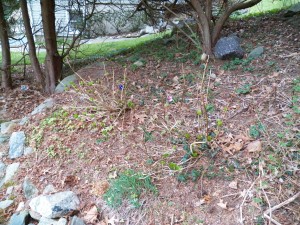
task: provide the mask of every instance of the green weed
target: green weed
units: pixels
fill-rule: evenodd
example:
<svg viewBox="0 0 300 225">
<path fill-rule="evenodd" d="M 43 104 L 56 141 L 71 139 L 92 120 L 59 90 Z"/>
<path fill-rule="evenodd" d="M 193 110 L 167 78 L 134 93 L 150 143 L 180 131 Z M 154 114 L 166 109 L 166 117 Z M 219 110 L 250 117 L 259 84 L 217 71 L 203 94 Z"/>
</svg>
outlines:
<svg viewBox="0 0 300 225">
<path fill-rule="evenodd" d="M 132 170 L 127 170 L 119 175 L 119 177 L 112 181 L 109 189 L 103 196 L 104 199 L 109 206 L 115 208 L 120 207 L 124 199 L 128 200 L 130 204 L 131 204 L 135 207 L 139 207 L 140 205 L 139 199 L 141 194 L 144 192 L 151 193 L 158 193 L 156 188 L 151 181 L 151 177 L 149 175 L 145 175 L 141 173 L 138 173 Z"/>
<path fill-rule="evenodd" d="M 251 92 L 251 89 L 252 85 L 250 84 L 246 84 L 236 90 L 236 93 L 239 94 L 247 94 Z"/>
</svg>

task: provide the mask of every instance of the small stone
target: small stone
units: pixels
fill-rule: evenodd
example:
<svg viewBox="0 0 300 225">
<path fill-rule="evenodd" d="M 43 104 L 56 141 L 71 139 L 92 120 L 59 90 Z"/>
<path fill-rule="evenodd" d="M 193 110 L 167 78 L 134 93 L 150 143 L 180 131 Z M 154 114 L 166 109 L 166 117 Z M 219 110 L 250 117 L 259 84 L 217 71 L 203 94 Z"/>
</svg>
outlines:
<svg viewBox="0 0 300 225">
<path fill-rule="evenodd" d="M 25 206 L 25 203 L 24 202 L 20 202 L 18 205 L 17 210 L 16 208 L 16 212 L 20 212 L 20 211 L 24 210 Z"/>
<path fill-rule="evenodd" d="M 217 78 L 216 74 L 212 73 L 208 76 L 212 79 L 215 80 Z"/>
<path fill-rule="evenodd" d="M 139 60 L 134 63 L 132 64 L 138 67 L 140 67 L 144 66 L 144 62 Z"/>
<path fill-rule="evenodd" d="M 12 194 L 14 187 L 15 186 L 11 186 L 9 187 L 8 187 L 6 191 L 6 195 L 8 195 L 8 196 Z"/>
<path fill-rule="evenodd" d="M 33 148 L 29 147 L 26 147 L 24 150 L 24 154 L 25 156 L 30 154 L 34 152 Z"/>
<path fill-rule="evenodd" d="M 65 218 L 61 218 L 58 220 L 50 219 L 45 217 L 41 217 L 39 222 L 38 225 L 65 225 L 67 224 L 67 220 Z"/>
<path fill-rule="evenodd" d="M 24 117 L 23 117 L 19 123 L 19 125 L 23 126 L 24 125 L 28 122 L 29 118 L 26 116 Z"/>
<path fill-rule="evenodd" d="M 32 199 L 29 204 L 32 210 L 40 214 L 44 217 L 51 218 L 57 218 L 62 217 L 79 209 L 80 203 L 80 202 L 77 196 L 74 192 L 70 191 L 64 191 L 66 192 L 61 192 L 50 195 L 46 195 L 46 196 L 41 195 Z"/>
<path fill-rule="evenodd" d="M 71 222 L 71 224 L 69 225 L 85 225 L 84 221 L 76 216 L 73 216 Z"/>
<path fill-rule="evenodd" d="M 23 192 L 26 199 L 30 199 L 37 196 L 38 194 L 38 190 L 31 182 L 28 178 L 25 178 L 23 185 Z"/>
<path fill-rule="evenodd" d="M 5 175 L 6 165 L 2 162 L 0 162 L 0 179 L 4 177 Z"/>
<path fill-rule="evenodd" d="M 3 185 L 3 184 L 7 183 L 9 181 L 13 178 L 19 167 L 20 163 L 15 163 L 8 165 L 6 169 L 6 173 L 4 178 L 0 181 L 0 189 Z"/>
<path fill-rule="evenodd" d="M 10 219 L 8 225 L 23 225 L 27 224 L 29 219 L 29 215 L 28 211 L 22 211 L 14 214 L 13 215 Z"/>
<path fill-rule="evenodd" d="M 17 125 L 15 122 L 11 121 L 7 122 L 1 123 L 1 133 L 4 134 L 10 134 L 12 133 L 14 129 Z"/>
<path fill-rule="evenodd" d="M 57 191 L 53 185 L 51 184 L 50 184 L 46 186 L 43 192 L 43 195 L 45 195 L 57 192 Z"/>
<path fill-rule="evenodd" d="M 13 200 L 3 200 L 5 201 L 1 201 L 0 204 L 0 209 L 5 209 L 12 205 L 13 204 Z"/>
<path fill-rule="evenodd" d="M 260 46 L 256 48 L 251 51 L 248 56 L 249 59 L 255 59 L 261 56 L 264 52 L 264 47 Z"/>
<path fill-rule="evenodd" d="M 10 138 L 9 145 L 9 157 L 10 159 L 14 159 L 19 157 L 23 155 L 25 146 L 25 133 L 22 131 L 18 132 L 13 132 Z"/>
<path fill-rule="evenodd" d="M 0 144 L 4 144 L 5 143 L 9 140 L 10 136 L 11 135 L 4 134 L 0 134 Z"/>
<path fill-rule="evenodd" d="M 31 112 L 31 115 L 35 115 L 44 111 L 49 108 L 52 108 L 53 107 L 55 102 L 53 98 L 48 98 L 50 99 L 47 99 L 41 104 L 37 107 Z"/>
</svg>

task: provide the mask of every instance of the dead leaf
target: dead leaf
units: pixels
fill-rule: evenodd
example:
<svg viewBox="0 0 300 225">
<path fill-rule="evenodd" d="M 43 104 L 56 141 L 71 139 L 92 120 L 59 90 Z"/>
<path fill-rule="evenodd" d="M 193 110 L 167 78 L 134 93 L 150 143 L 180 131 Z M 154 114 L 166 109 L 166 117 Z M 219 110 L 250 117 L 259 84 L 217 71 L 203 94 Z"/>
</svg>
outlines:
<svg viewBox="0 0 300 225">
<path fill-rule="evenodd" d="M 231 183 L 230 181 L 229 187 L 233 189 L 238 189 L 237 181 L 232 181 Z"/>
<path fill-rule="evenodd" d="M 262 150 L 262 146 L 261 141 L 257 140 L 255 141 L 254 141 L 248 144 L 246 148 L 247 151 L 251 153 L 256 152 L 260 152 Z"/>
<path fill-rule="evenodd" d="M 218 206 L 224 209 L 227 209 L 227 203 L 224 203 L 222 199 L 221 198 L 219 203 L 217 203 Z"/>
<path fill-rule="evenodd" d="M 144 123 L 145 122 L 145 118 L 147 118 L 147 115 L 145 114 L 135 114 L 134 116 L 139 122 L 140 123 Z"/>
<path fill-rule="evenodd" d="M 79 177 L 72 175 L 68 175 L 68 177 L 67 175 L 63 181 L 63 186 L 67 186 L 65 185 L 72 187 L 76 185 L 80 179 L 79 178 Z"/>
<path fill-rule="evenodd" d="M 108 174 L 108 178 L 111 179 L 115 179 L 118 175 L 116 170 L 113 171 Z"/>
<path fill-rule="evenodd" d="M 91 192 L 90 190 L 91 194 L 92 194 L 96 196 L 100 196 L 99 197 L 103 195 L 108 189 L 109 188 L 109 184 L 108 181 L 104 180 L 106 181 L 101 181 L 94 183 Z"/>
<path fill-rule="evenodd" d="M 83 217 L 83 218 L 86 223 L 92 223 L 97 222 L 98 212 L 98 210 L 96 206 L 95 205 L 91 207 L 91 209 L 83 213 L 87 214 Z"/>
<path fill-rule="evenodd" d="M 200 199 L 200 201 L 195 202 L 195 207 L 198 207 L 206 203 L 205 199 L 203 198 L 204 199 Z"/>
</svg>

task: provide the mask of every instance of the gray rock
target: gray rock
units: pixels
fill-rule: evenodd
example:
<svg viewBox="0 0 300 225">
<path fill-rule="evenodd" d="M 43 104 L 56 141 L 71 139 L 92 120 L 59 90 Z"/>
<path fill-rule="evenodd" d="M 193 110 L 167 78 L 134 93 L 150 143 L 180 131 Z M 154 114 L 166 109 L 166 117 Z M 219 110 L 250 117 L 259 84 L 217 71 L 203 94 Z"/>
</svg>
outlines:
<svg viewBox="0 0 300 225">
<path fill-rule="evenodd" d="M 15 163 L 11 164 L 6 167 L 6 172 L 5 176 L 0 182 L 0 189 L 3 185 L 3 184 L 7 183 L 9 181 L 13 178 L 19 167 L 20 163 L 16 162 L 18 163 Z"/>
<path fill-rule="evenodd" d="M 32 219 L 33 218 L 35 220 L 39 221 L 40 220 L 42 216 L 38 213 L 34 211 L 30 210 L 29 213 Z"/>
<path fill-rule="evenodd" d="M 24 180 L 23 185 L 23 192 L 26 199 L 30 199 L 37 196 L 38 194 L 38 189 L 34 186 L 36 185 L 33 185 L 29 179 L 29 178 L 26 177 Z"/>
<path fill-rule="evenodd" d="M 144 66 L 145 63 L 143 61 L 139 60 L 135 62 L 132 64 L 138 67 L 140 67 Z"/>
<path fill-rule="evenodd" d="M 0 179 L 4 177 L 5 175 L 6 169 L 6 165 L 2 162 L 0 162 Z"/>
<path fill-rule="evenodd" d="M 74 211 L 79 209 L 80 202 L 77 196 L 74 192 L 70 191 L 64 191 L 66 192 L 61 192 L 50 195 L 46 195 L 46 196 L 41 195 L 32 199 L 29 204 L 32 210 L 42 215 L 42 217 L 53 218 L 57 218 L 62 217 Z"/>
<path fill-rule="evenodd" d="M 20 120 L 19 125 L 23 125 L 22 126 L 28 122 L 29 118 L 26 116 L 24 117 Z"/>
<path fill-rule="evenodd" d="M 23 155 L 25 146 L 25 133 L 22 131 L 18 131 L 20 132 L 13 132 L 10 138 L 9 145 L 9 157 L 10 159 L 14 159 L 19 157 Z"/>
<path fill-rule="evenodd" d="M 14 127 L 18 125 L 16 123 L 12 121 L 8 121 L 8 122 L 1 123 L 1 133 L 4 134 L 11 134 Z"/>
<path fill-rule="evenodd" d="M 261 56 L 264 52 L 264 47 L 262 46 L 260 46 L 254 49 L 249 53 L 248 58 L 255 59 Z"/>
<path fill-rule="evenodd" d="M 48 98 L 50 99 L 47 99 L 41 104 L 34 109 L 31 113 L 31 115 L 35 115 L 44 111 L 49 108 L 52 108 L 53 107 L 55 102 L 53 98 Z"/>
<path fill-rule="evenodd" d="M 291 17 L 297 14 L 300 14 L 300 2 L 298 3 L 293 5 L 285 12 L 284 16 L 287 17 Z"/>
<path fill-rule="evenodd" d="M 216 45 L 214 49 L 214 54 L 216 58 L 224 60 L 226 59 L 243 58 L 244 54 L 244 50 L 241 48 L 240 43 L 240 39 L 236 36 L 230 36 L 228 37 L 224 37 L 220 39 L 219 40 Z"/>
<path fill-rule="evenodd" d="M 20 202 L 18 205 L 17 210 L 16 208 L 16 212 L 18 212 L 24 210 L 25 206 L 25 203 L 24 202 Z"/>
<path fill-rule="evenodd" d="M 42 194 L 45 195 L 57 192 L 57 190 L 55 188 L 52 184 L 48 184 L 50 185 L 47 185 L 44 189 Z"/>
<path fill-rule="evenodd" d="M 67 224 L 67 220 L 65 218 L 61 218 L 58 220 L 51 219 L 44 217 L 42 217 L 39 222 L 38 225 L 65 225 Z"/>
<path fill-rule="evenodd" d="M 84 221 L 76 216 L 73 216 L 71 222 L 71 224 L 69 225 L 85 225 Z"/>
<path fill-rule="evenodd" d="M 29 147 L 25 147 L 24 152 L 24 154 L 25 156 L 30 154 L 34 152 L 33 148 Z"/>
<path fill-rule="evenodd" d="M 5 201 L 1 201 L 0 204 L 0 209 L 5 209 L 12 205 L 13 204 L 13 200 L 3 200 Z"/>
<path fill-rule="evenodd" d="M 29 219 L 29 215 L 28 211 L 21 211 L 21 212 L 13 214 L 13 215 L 10 219 L 8 223 L 8 225 L 23 225 L 27 224 Z"/>
<path fill-rule="evenodd" d="M 8 196 L 12 194 L 14 187 L 15 186 L 9 186 L 6 191 L 6 195 Z"/>
<path fill-rule="evenodd" d="M 10 135 L 4 134 L 0 134 L 0 144 L 2 144 L 8 141 L 10 137 Z"/>
<path fill-rule="evenodd" d="M 61 93 L 66 90 L 66 88 L 72 85 L 77 80 L 77 76 L 75 75 L 71 75 L 66 77 L 61 81 L 60 82 L 55 89 L 55 93 Z"/>
</svg>

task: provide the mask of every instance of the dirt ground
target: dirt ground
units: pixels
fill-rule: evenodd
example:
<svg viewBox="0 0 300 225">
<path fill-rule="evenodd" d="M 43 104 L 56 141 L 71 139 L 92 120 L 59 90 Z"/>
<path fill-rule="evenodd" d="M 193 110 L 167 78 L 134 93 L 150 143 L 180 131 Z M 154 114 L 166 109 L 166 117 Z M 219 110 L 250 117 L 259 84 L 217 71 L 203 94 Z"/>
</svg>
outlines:
<svg viewBox="0 0 300 225">
<path fill-rule="evenodd" d="M 199 56 L 191 54 L 195 48 L 178 37 L 150 43 L 130 53 L 107 60 L 99 60 L 77 71 L 80 80 L 78 84 L 64 93 L 52 95 L 58 105 L 50 111 L 30 118 L 30 123 L 17 129 L 26 130 L 28 145 L 36 149 L 35 154 L 16 160 L 22 162 L 18 179 L 20 184 L 26 175 L 41 191 L 50 183 L 58 190 L 71 190 L 78 194 L 82 205 L 79 216 L 84 217 L 95 205 L 98 211 L 88 224 L 195 224 L 218 225 L 252 224 L 271 224 L 264 214 L 272 207 L 284 202 L 299 192 L 300 108 L 300 29 L 279 16 L 230 22 L 225 28 L 223 35 L 236 32 L 241 38 L 243 47 L 248 54 L 256 46 L 265 46 L 263 57 L 250 61 L 246 59 L 226 61 L 212 60 L 201 62 Z M 111 209 L 102 198 L 114 179 L 128 169 L 150 176 L 152 183 L 157 189 L 157 193 L 142 192 L 139 197 L 140 207 L 134 207 L 125 199 L 120 207 Z M 27 78 L 15 84 L 16 89 L 6 95 L 9 119 L 21 118 L 49 96 L 44 96 L 32 87 Z M 300 224 L 299 197 L 272 212 L 271 218 L 284 225 Z M 16 202 L 24 201 L 21 186 L 17 190 Z M 28 84 L 31 90 L 23 91 L 19 89 L 20 84 Z M 145 63 L 140 68 L 132 64 L 139 60 Z M 15 212 L 16 203 L 7 213 Z"/>
</svg>

